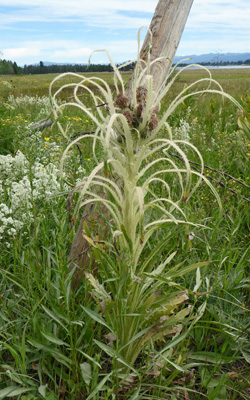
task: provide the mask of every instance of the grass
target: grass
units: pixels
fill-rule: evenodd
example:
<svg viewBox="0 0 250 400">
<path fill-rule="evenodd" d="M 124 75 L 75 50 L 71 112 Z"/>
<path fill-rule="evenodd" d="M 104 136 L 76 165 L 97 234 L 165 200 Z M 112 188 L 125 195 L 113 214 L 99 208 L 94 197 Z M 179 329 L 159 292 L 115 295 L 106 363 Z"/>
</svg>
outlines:
<svg viewBox="0 0 250 400">
<path fill-rule="evenodd" d="M 0 101 L 5 100 L 8 96 L 12 94 L 16 96 L 25 95 L 32 96 L 36 96 L 36 95 L 40 97 L 48 95 L 48 91 L 50 83 L 57 74 L 47 74 L 43 75 L 27 75 L 7 76 L 3 76 L 0 94 Z M 109 83 L 113 82 L 112 81 L 112 73 L 106 73 L 106 72 L 98 74 Z M 127 78 L 125 79 L 129 80 L 131 73 L 121 73 Z M 94 75 L 88 72 L 85 75 L 90 77 Z M 68 83 L 72 81 L 66 78 L 64 83 Z M 59 88 L 60 84 L 58 83 L 54 88 Z M 3 81 L 7 82 L 10 85 L 3 84 Z"/>
<path fill-rule="evenodd" d="M 202 261 L 210 261 L 209 265 L 187 275 L 176 283 L 188 288 L 196 310 L 206 301 L 206 309 L 197 323 L 190 328 L 186 327 L 173 344 L 164 340 L 149 345 L 142 351 L 135 364 L 137 375 L 132 373 L 129 382 L 115 390 L 116 372 L 112 363 L 112 355 L 107 355 L 97 342 L 108 342 L 105 324 L 98 324 L 100 314 L 95 315 L 96 320 L 84 310 L 94 305 L 90 294 L 91 286 L 85 279 L 75 288 L 72 281 L 74 271 L 70 272 L 68 259 L 73 233 L 66 208 L 66 201 L 70 188 L 62 184 L 60 190 L 51 189 L 51 194 L 39 200 L 33 192 L 29 205 L 29 217 L 17 234 L 10 235 L 7 227 L 1 240 L 0 266 L 0 398 L 66 400 L 97 399 L 206 399 L 213 400 L 250 399 L 249 289 L 250 231 L 249 202 L 243 198 L 249 198 L 250 144 L 245 136 L 237 130 L 237 109 L 230 102 L 211 95 L 203 95 L 197 99 L 187 100 L 176 110 L 170 122 L 178 139 L 187 139 L 199 149 L 206 165 L 236 178 L 239 182 L 206 168 L 206 174 L 227 187 L 214 183 L 221 198 L 223 208 L 221 212 L 214 197 L 204 184 L 184 207 L 189 220 L 203 225 L 207 228 L 195 228 L 193 241 L 188 241 L 184 230 L 180 228 L 169 229 L 163 261 L 172 251 L 177 251 L 174 262 L 170 262 L 171 267 L 185 259 L 190 264 Z M 54 75 L 3 77 L 11 86 L 0 84 L 0 154 L 14 156 L 19 149 L 24 154 L 28 164 L 26 173 L 33 188 L 37 187 L 38 178 L 33 167 L 38 159 L 40 169 L 46 169 L 51 162 L 58 167 L 60 158 L 67 144 L 54 125 L 39 133 L 32 132 L 32 123 L 51 114 L 45 99 L 39 103 L 37 97 L 48 96 L 48 87 Z M 73 147 L 66 162 L 66 176 L 73 186 L 82 174 L 88 174 L 95 162 L 89 144 Z M 249 70 L 213 70 L 213 77 L 221 83 L 225 91 L 239 99 L 249 91 L 248 76 Z M 61 122 L 71 137 L 80 132 L 92 131 L 94 127 L 87 117 L 67 108 L 61 118 Z M 203 71 L 191 70 L 185 72 L 177 81 L 172 92 L 164 100 L 163 109 L 183 86 L 203 76 Z M 11 206 L 7 191 L 10 184 L 6 177 L 2 181 L 1 202 Z M 10 94 L 16 97 L 29 96 L 33 101 L 24 100 L 16 105 L 9 98 Z M 162 239 L 163 231 L 155 235 L 152 248 Z M 186 149 L 190 160 L 197 161 L 193 153 Z M 160 196 L 164 189 L 160 184 L 156 189 Z M 111 81 L 111 74 L 101 75 Z M 230 192 L 227 188 L 234 190 L 237 194 Z M 20 176 L 12 180 L 20 181 Z"/>
</svg>

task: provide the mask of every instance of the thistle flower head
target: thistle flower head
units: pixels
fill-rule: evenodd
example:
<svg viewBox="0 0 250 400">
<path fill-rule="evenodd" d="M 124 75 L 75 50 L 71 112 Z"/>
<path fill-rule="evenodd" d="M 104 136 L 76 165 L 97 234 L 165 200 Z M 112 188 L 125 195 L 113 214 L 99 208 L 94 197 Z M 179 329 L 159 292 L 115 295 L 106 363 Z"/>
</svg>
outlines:
<svg viewBox="0 0 250 400">
<path fill-rule="evenodd" d="M 70 148 L 81 140 L 93 140 L 93 152 L 97 164 L 90 175 L 82 180 L 76 188 L 80 190 L 81 194 L 77 210 L 82 206 L 94 201 L 103 203 L 109 211 L 114 221 L 116 231 L 121 233 L 119 237 L 126 241 L 126 236 L 133 244 L 133 248 L 139 255 L 142 238 L 144 244 L 156 229 L 167 223 L 187 223 L 187 219 L 180 205 L 188 201 L 202 180 L 209 186 L 220 203 L 217 193 L 209 181 L 203 174 L 203 161 L 200 153 L 190 142 L 174 138 L 167 119 L 183 101 L 191 96 L 207 93 L 218 93 L 231 100 L 240 108 L 241 106 L 230 96 L 225 93 L 219 83 L 212 79 L 210 71 L 204 67 L 199 66 L 209 74 L 207 78 L 200 79 L 184 88 L 170 103 L 168 107 L 160 113 L 161 102 L 183 69 L 191 68 L 191 64 L 179 71 L 174 67 L 166 77 L 164 81 L 154 89 L 154 79 L 158 79 L 151 72 L 152 67 L 166 57 L 161 57 L 155 60 L 150 60 L 150 48 L 146 60 L 140 58 L 139 50 L 131 82 L 126 89 L 120 69 L 130 63 L 117 67 L 110 56 L 108 50 L 101 50 L 106 52 L 114 71 L 114 92 L 103 79 L 97 76 L 92 77 L 72 73 L 62 74 L 54 79 L 50 87 L 50 92 L 55 118 L 67 107 L 78 107 L 96 126 L 95 134 L 88 134 L 77 138 L 67 146 L 61 161 L 61 174 L 66 155 Z M 192 170 L 185 152 L 187 148 L 193 152 L 201 165 L 201 173 Z M 124 188 L 122 192 L 120 186 L 102 175 L 107 164 L 119 178 Z M 69 75 L 78 83 L 63 84 L 52 96 L 52 90 L 55 82 Z M 159 219 L 145 225 L 144 216 L 153 208 L 159 211 Z M 73 100 L 63 104 L 58 100 L 63 89 L 72 90 Z M 104 189 L 113 197 L 111 202 L 96 194 L 94 190 L 95 185 Z M 165 194 L 161 199 L 157 200 L 157 196 L 152 195 L 154 187 L 159 183 L 164 186 Z M 98 160 L 94 150 L 98 141 L 103 147 L 102 160 Z M 184 163 L 180 165 L 170 157 L 171 148 Z M 84 104 L 82 92 L 85 92 L 91 102 L 91 106 Z M 67 134 L 59 122 L 57 121 L 62 134 L 67 138 Z M 207 86 L 204 90 L 199 89 L 202 82 Z M 174 184 L 168 183 L 167 175 Z M 138 35 L 138 44 L 140 41 L 140 29 Z M 149 163 L 148 156 L 153 156 Z"/>
<path fill-rule="evenodd" d="M 171 224 L 198 225 L 188 221 L 182 207 L 203 179 L 220 201 L 209 180 L 203 174 L 203 160 L 198 150 L 189 142 L 173 138 L 172 131 L 167 119 L 184 100 L 192 95 L 207 92 L 224 94 L 222 87 L 212 79 L 209 71 L 203 67 L 208 73 L 209 77 L 190 84 L 179 94 L 161 114 L 159 113 L 161 101 L 168 92 L 180 72 L 173 77 L 172 71 L 154 91 L 154 77 L 151 73 L 151 67 L 163 58 L 151 61 L 149 50 L 146 60 L 141 60 L 139 52 L 132 80 L 126 90 L 119 68 L 113 62 L 108 52 L 106 51 L 114 71 L 114 93 L 105 81 L 98 77 L 90 78 L 86 76 L 71 74 L 79 82 L 65 85 L 51 96 L 56 118 L 61 111 L 61 106 L 57 102 L 57 98 L 64 88 L 72 88 L 74 101 L 64 104 L 64 108 L 70 106 L 77 107 L 96 124 L 96 132 L 77 138 L 67 146 L 61 161 L 61 172 L 68 150 L 81 140 L 93 140 L 93 152 L 98 141 L 104 148 L 100 160 L 96 159 L 96 167 L 74 188 L 69 197 L 71 199 L 75 191 L 80 191 L 76 212 L 89 204 L 101 203 L 108 210 L 111 232 L 108 248 L 112 247 L 114 255 L 118 255 L 115 261 L 102 251 L 96 242 L 84 231 L 84 238 L 104 256 L 100 258 L 100 275 L 111 290 L 112 297 L 98 281 L 89 273 L 87 277 L 93 288 L 94 296 L 99 300 L 101 305 L 109 299 L 113 309 L 107 307 L 105 314 L 111 325 L 115 319 L 114 314 L 119 320 L 116 331 L 119 360 L 126 360 L 126 375 L 141 349 L 147 341 L 162 340 L 164 335 L 180 334 L 181 323 L 192 312 L 192 307 L 185 307 L 178 311 L 174 310 L 188 300 L 187 291 L 170 292 L 170 297 L 158 290 L 159 286 L 158 276 L 169 282 L 183 272 L 176 270 L 179 266 L 172 268 L 169 275 L 163 270 L 175 255 L 175 251 L 162 263 L 155 267 L 156 250 L 159 255 L 166 244 L 164 238 L 148 258 L 145 251 L 153 234 Z M 192 171 L 185 152 L 187 148 L 195 154 L 201 165 L 201 172 Z M 194 90 L 196 83 L 216 84 L 216 89 Z M 84 90 L 93 103 L 89 108 L 82 102 Z M 196 263 L 185 270 L 190 271 L 208 263 Z M 171 149 L 177 154 L 177 161 L 171 157 Z M 67 137 L 63 128 L 59 123 L 59 130 Z M 56 81 L 64 76 L 54 78 L 51 89 Z M 185 239 L 192 240 L 192 233 Z M 145 336 L 141 334 L 146 325 Z M 161 188 L 159 197 L 159 184 Z"/>
<path fill-rule="evenodd" d="M 118 93 L 114 103 L 114 106 L 120 108 L 120 109 L 124 109 L 124 108 L 128 107 L 129 101 L 128 97 L 127 97 L 120 93 Z"/>
</svg>

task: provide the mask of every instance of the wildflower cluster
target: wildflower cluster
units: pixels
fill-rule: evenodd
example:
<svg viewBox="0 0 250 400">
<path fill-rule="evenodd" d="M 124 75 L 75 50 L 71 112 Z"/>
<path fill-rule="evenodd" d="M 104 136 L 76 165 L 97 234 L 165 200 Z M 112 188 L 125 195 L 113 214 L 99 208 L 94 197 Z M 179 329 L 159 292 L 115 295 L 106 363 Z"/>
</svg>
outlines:
<svg viewBox="0 0 250 400">
<path fill-rule="evenodd" d="M 28 161 L 22 152 L 18 151 L 14 158 L 10 155 L 0 155 L 0 234 L 0 242 L 7 244 L 9 239 L 14 237 L 21 229 L 27 230 L 33 219 L 33 209 L 34 203 L 38 204 L 40 202 L 44 203 L 53 201 L 54 197 L 61 191 L 60 180 L 58 176 L 58 171 L 54 164 L 50 163 L 44 165 L 37 159 L 32 166 Z"/>
<path fill-rule="evenodd" d="M 182 140 L 189 141 L 190 139 L 190 135 L 192 128 L 192 127 L 187 120 L 182 118 L 179 122 L 179 126 L 175 131 L 175 135 Z"/>
<path fill-rule="evenodd" d="M 22 108 L 27 106 L 31 107 L 33 106 L 41 108 L 44 107 L 49 111 L 50 107 L 50 101 L 48 96 L 44 96 L 40 97 L 38 95 L 34 96 L 30 96 L 24 95 L 16 97 L 13 95 L 9 95 L 7 101 L 10 106 L 14 108 L 18 108 L 18 107 Z"/>
<path fill-rule="evenodd" d="M 27 119 L 23 118 L 22 114 L 19 113 L 19 114 L 11 118 L 7 117 L 8 118 L 1 117 L 0 120 L 0 124 L 2 127 L 7 126 L 5 127 L 11 126 L 12 123 L 15 127 L 17 126 L 21 123 L 25 123 L 26 124 L 28 122 Z"/>
</svg>

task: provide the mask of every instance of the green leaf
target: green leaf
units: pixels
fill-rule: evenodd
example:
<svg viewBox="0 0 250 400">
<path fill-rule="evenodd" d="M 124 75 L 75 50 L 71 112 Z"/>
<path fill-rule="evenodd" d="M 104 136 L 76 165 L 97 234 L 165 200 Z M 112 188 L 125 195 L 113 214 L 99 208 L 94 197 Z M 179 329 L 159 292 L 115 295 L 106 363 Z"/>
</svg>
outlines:
<svg viewBox="0 0 250 400">
<path fill-rule="evenodd" d="M 227 357 L 222 355 L 218 353 L 212 352 L 194 352 L 188 357 L 190 358 L 199 361 L 203 361 L 207 363 L 218 364 L 227 364 L 239 358 L 235 357 Z"/>
<path fill-rule="evenodd" d="M 46 392 L 47 384 L 43 385 L 40 385 L 38 389 L 38 391 L 45 399 L 46 397 Z"/>
<path fill-rule="evenodd" d="M 72 360 L 64 355 L 57 349 L 54 347 L 46 345 L 30 337 L 29 336 L 28 341 L 32 346 L 33 346 L 39 350 L 42 350 L 50 354 L 59 362 L 63 364 L 67 367 L 70 367 Z"/>
<path fill-rule="evenodd" d="M 106 291 L 103 284 L 100 284 L 98 280 L 92 274 L 85 271 L 85 275 L 88 280 L 94 289 L 94 292 L 95 296 L 102 300 L 102 301 L 105 300 L 111 301 L 111 297 L 110 296 Z"/>
<path fill-rule="evenodd" d="M 113 370 L 112 372 L 105 376 L 101 381 L 91 393 L 87 398 L 86 400 L 91 400 L 101 389 L 102 391 L 102 389 L 106 382 L 113 373 Z"/>
<path fill-rule="evenodd" d="M 41 332 L 42 335 L 49 341 L 55 344 L 60 345 L 64 345 L 68 347 L 70 346 L 65 342 L 61 340 L 56 336 L 52 333 Z"/>
<path fill-rule="evenodd" d="M 159 308 L 164 311 L 165 314 L 168 314 L 174 309 L 185 302 L 189 301 L 189 297 L 187 296 L 188 292 L 187 290 L 178 290 L 168 295 L 164 295 L 164 294 L 159 296 L 154 303 L 150 309 L 155 310 Z"/>
<path fill-rule="evenodd" d="M 46 307 L 42 305 L 42 307 L 44 310 L 51 318 L 65 329 L 67 330 L 66 326 L 65 328 L 65 323 L 62 321 L 61 320 L 60 315 L 54 310 L 52 311 L 50 310 Z"/>
<path fill-rule="evenodd" d="M 89 363 L 85 362 L 81 364 L 80 363 L 80 367 L 83 379 L 87 386 L 89 386 L 92 378 L 91 371 L 91 365 Z"/>
<path fill-rule="evenodd" d="M 174 278 L 185 275 L 185 274 L 203 266 L 208 265 L 211 263 L 209 262 L 201 262 L 193 264 L 192 264 L 188 266 L 176 271 L 170 270 L 166 273 L 165 278 Z"/>
<path fill-rule="evenodd" d="M 91 361 L 91 362 L 97 366 L 98 366 L 99 370 L 100 369 L 102 368 L 100 363 L 99 363 L 93 358 L 81 350 L 79 349 L 76 350 L 79 351 L 83 356 L 84 354 L 84 357 Z"/>
<path fill-rule="evenodd" d="M 151 326 L 148 327 L 143 330 L 139 332 L 130 339 L 125 345 L 120 348 L 120 352 L 122 350 L 129 345 L 138 339 L 146 333 L 151 329 Z"/>
<path fill-rule="evenodd" d="M 138 374 L 139 374 L 137 370 L 133 368 L 134 367 L 125 361 L 127 360 L 124 360 L 124 358 L 118 355 L 117 356 L 116 358 L 117 360 L 118 361 L 127 367 L 132 371 L 138 376 Z"/>
<path fill-rule="evenodd" d="M 21 400 L 36 400 L 39 398 L 33 394 L 29 393 L 30 394 L 26 394 L 21 396 Z M 47 400 L 49 400 L 49 397 L 47 397 Z M 53 400 L 55 400 L 54 398 Z M 57 398 L 56 400 L 58 400 Z"/>
<path fill-rule="evenodd" d="M 170 364 L 177 370 L 183 372 L 185 372 L 185 370 L 177 364 L 170 360 L 166 357 L 163 355 L 161 357 Z"/>
<path fill-rule="evenodd" d="M 18 373 L 11 368 L 12 369 L 8 369 L 6 372 L 6 375 L 10 377 L 9 378 L 13 381 L 12 382 L 20 383 L 18 384 L 23 384 L 23 382 L 20 378 Z"/>
<path fill-rule="evenodd" d="M 124 360 L 122 356 L 119 355 L 119 353 L 114 351 L 114 349 L 101 342 L 97 341 L 99 340 L 94 340 L 95 343 L 107 354 L 114 359 L 115 359 L 127 367 L 131 370 L 137 375 L 138 375 L 138 372 L 129 364 Z M 125 347 L 124 345 L 123 349 Z"/>
<path fill-rule="evenodd" d="M 11 386 L 0 390 L 0 399 L 5 399 L 6 397 L 10 397 L 17 396 L 29 391 L 33 390 L 35 388 L 28 388 L 13 386 Z"/>
<path fill-rule="evenodd" d="M 155 291 L 157 292 L 152 293 L 147 299 L 144 303 L 143 305 L 143 309 L 146 310 L 148 310 L 154 302 L 156 298 L 160 295 L 160 291 Z"/>
<path fill-rule="evenodd" d="M 117 273 L 117 267 L 110 256 L 101 249 L 97 248 L 99 249 L 93 249 L 93 252 L 97 261 L 98 259 L 101 264 L 102 264 L 102 268 L 106 265 L 110 267 L 111 270 L 115 273 Z M 109 274 L 109 268 L 106 268 L 105 270 L 107 274 L 107 277 Z"/>
<path fill-rule="evenodd" d="M 154 247 L 154 248 L 150 253 L 150 254 L 143 263 L 140 268 L 140 271 L 144 271 L 146 269 L 151 265 L 152 266 L 151 269 L 151 271 L 154 265 L 154 258 L 159 257 L 159 254 L 161 254 L 163 248 L 166 247 L 166 243 L 168 239 L 169 238 L 164 238 L 159 244 Z"/>
<path fill-rule="evenodd" d="M 226 388 L 225 383 L 228 379 L 228 377 L 222 375 L 220 379 L 212 379 L 208 384 L 209 400 L 228 400 L 228 397 Z M 212 389 L 212 390 L 210 389 L 211 387 Z"/>
<path fill-rule="evenodd" d="M 129 400 L 137 400 L 142 399 L 140 398 L 144 395 L 142 394 L 140 395 L 141 384 L 134 393 L 132 397 L 131 396 Z"/>
<path fill-rule="evenodd" d="M 153 276 L 155 275 L 153 274 L 146 274 L 148 273 L 144 274 L 149 277 L 153 277 L 157 280 L 159 280 L 163 282 L 169 283 L 169 281 L 177 277 L 181 277 L 187 273 L 192 271 L 203 266 L 208 265 L 211 263 L 209 262 L 200 262 L 188 266 L 181 269 L 178 269 L 177 266 L 174 267 L 165 274 L 164 277 Z"/>
<path fill-rule="evenodd" d="M 126 230 L 124 226 L 125 225 L 121 225 L 121 229 L 125 239 L 129 246 L 129 249 L 132 254 L 133 252 L 133 244 L 131 240 L 127 234 Z"/>
<path fill-rule="evenodd" d="M 240 128 L 248 137 L 249 139 L 250 137 L 250 123 L 246 120 L 241 117 L 239 117 L 238 120 L 238 124 Z"/>
<path fill-rule="evenodd" d="M 112 329 L 99 314 L 94 311 L 87 308 L 81 305 L 81 306 L 86 313 L 87 314 L 94 320 L 102 325 L 106 327 L 112 332 L 114 333 Z"/>
<path fill-rule="evenodd" d="M 119 283 L 118 289 L 115 297 L 115 301 L 117 299 L 119 299 L 120 294 L 121 290 L 123 287 L 126 281 L 128 275 L 128 271 L 127 270 L 120 280 Z"/>
<path fill-rule="evenodd" d="M 49 352 L 49 353 L 53 351 L 54 351 L 54 347 L 47 345 L 43 344 L 45 343 L 40 342 L 37 340 L 30 337 L 27 337 L 29 343 L 34 347 L 39 350 L 43 350 Z"/>
<path fill-rule="evenodd" d="M 248 363 L 250 363 L 250 352 L 246 352 L 245 350 L 241 350 L 241 352 L 243 356 Z"/>
<path fill-rule="evenodd" d="M 151 339 L 154 341 L 160 340 L 164 340 L 164 336 L 172 335 L 177 333 L 181 331 L 182 327 L 183 326 L 177 324 L 182 323 L 186 316 L 190 314 L 192 308 L 187 307 L 175 314 L 169 317 L 159 325 L 159 323 L 154 325 L 145 335 L 142 339 L 139 345 L 141 347 L 147 342 Z"/>
<path fill-rule="evenodd" d="M 15 285 L 21 289 L 21 293 L 25 293 L 26 297 L 27 296 L 27 292 L 25 288 L 26 287 L 24 287 L 16 280 L 17 278 L 15 275 L 8 271 L 1 268 L 0 267 L 0 271 L 5 275 L 7 279 L 11 281 Z"/>
<path fill-rule="evenodd" d="M 17 365 L 21 365 L 22 364 L 21 357 L 20 359 L 19 355 L 15 349 L 8 344 L 3 342 L 2 341 L 2 346 L 6 348 L 6 349 L 10 351 L 11 354 L 15 360 L 15 361 Z"/>
<path fill-rule="evenodd" d="M 47 394 L 46 396 L 46 400 L 59 400 L 58 396 L 55 395 L 57 394 L 50 392 L 52 393 Z"/>
<path fill-rule="evenodd" d="M 9 322 L 10 322 L 10 319 L 8 318 L 7 317 L 1 310 L 0 312 L 0 317 L 4 320 L 2 321 Z"/>
<path fill-rule="evenodd" d="M 96 244 L 94 240 L 83 231 L 83 233 L 82 233 L 84 238 L 91 246 L 96 247 Z"/>
<path fill-rule="evenodd" d="M 105 353 L 111 357 L 115 358 L 115 353 L 114 349 L 107 345 L 99 341 L 94 339 L 94 341 Z"/>
</svg>

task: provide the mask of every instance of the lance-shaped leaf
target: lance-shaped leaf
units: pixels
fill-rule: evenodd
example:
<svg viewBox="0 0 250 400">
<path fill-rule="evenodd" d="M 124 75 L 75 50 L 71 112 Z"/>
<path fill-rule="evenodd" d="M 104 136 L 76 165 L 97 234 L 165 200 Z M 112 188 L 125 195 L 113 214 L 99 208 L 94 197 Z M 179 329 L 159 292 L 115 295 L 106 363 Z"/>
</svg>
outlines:
<svg viewBox="0 0 250 400">
<path fill-rule="evenodd" d="M 99 314 L 94 311 L 87 308 L 81 305 L 81 306 L 86 313 L 87 314 L 95 321 L 109 329 L 110 331 L 114 333 L 112 329 Z"/>
<path fill-rule="evenodd" d="M 203 266 L 208 265 L 211 263 L 209 262 L 201 262 L 193 264 L 192 264 L 186 267 L 184 267 L 181 269 L 179 269 L 181 265 L 182 264 L 177 265 L 171 269 L 165 274 L 164 273 L 164 277 L 160 277 L 158 276 L 154 278 L 163 282 L 169 283 L 172 279 L 179 277 L 181 277 L 187 273 L 188 273 L 194 270 Z M 152 277 L 152 274 L 144 274 L 147 276 Z"/>
<path fill-rule="evenodd" d="M 178 324 L 184 320 L 186 316 L 190 314 L 192 310 L 192 307 L 187 307 L 180 311 L 176 314 L 170 317 L 166 317 L 166 319 L 160 318 L 155 324 L 145 335 L 141 340 L 138 346 L 141 348 L 144 344 L 150 340 L 156 341 L 157 340 L 163 340 L 165 336 L 171 335 L 175 335 L 176 333 L 180 333 L 182 326 Z"/>
<path fill-rule="evenodd" d="M 182 290 L 184 291 L 176 291 L 168 295 L 164 294 L 158 297 L 154 303 L 151 308 L 152 309 L 152 313 L 156 312 L 157 313 L 158 312 L 163 315 L 169 314 L 176 308 L 182 304 L 186 303 L 189 299 L 187 295 L 188 291 L 186 290 Z"/>
</svg>

